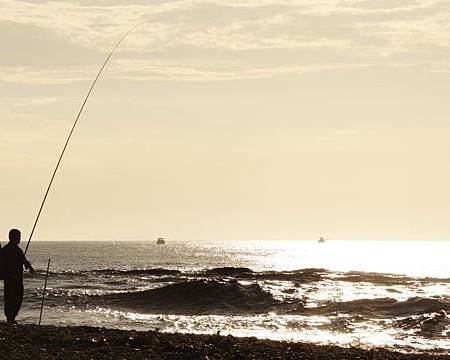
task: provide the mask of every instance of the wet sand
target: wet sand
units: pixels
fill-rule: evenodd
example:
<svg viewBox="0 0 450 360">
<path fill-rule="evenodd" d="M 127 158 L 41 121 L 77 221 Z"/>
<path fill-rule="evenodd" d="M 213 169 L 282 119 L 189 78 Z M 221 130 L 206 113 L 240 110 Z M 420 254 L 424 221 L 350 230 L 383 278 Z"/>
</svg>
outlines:
<svg viewBox="0 0 450 360">
<path fill-rule="evenodd" d="M 230 336 L 179 334 L 169 334 L 153 331 L 141 332 L 89 327 L 67 327 L 24 325 L 12 326 L 5 323 L 0 323 L 0 359 L 165 359 L 169 360 L 186 359 L 281 359 L 285 360 L 294 359 L 333 359 L 337 360 L 354 359 L 381 360 L 450 359 L 450 354 L 434 355 L 425 353 L 417 354 L 404 354 L 379 348 L 367 350 L 354 347 L 348 348 L 343 348 L 335 346 L 321 346 L 309 344 L 272 341 L 253 338 L 238 338 Z"/>
</svg>

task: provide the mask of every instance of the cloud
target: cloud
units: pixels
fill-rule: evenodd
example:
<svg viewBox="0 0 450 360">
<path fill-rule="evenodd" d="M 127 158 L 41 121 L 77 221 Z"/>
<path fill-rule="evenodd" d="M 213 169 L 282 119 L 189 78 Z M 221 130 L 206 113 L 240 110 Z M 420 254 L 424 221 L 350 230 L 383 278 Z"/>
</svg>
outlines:
<svg viewBox="0 0 450 360">
<path fill-rule="evenodd" d="M 54 97 L 25 97 L 21 98 L 12 98 L 8 99 L 2 98 L 0 101 L 0 106 L 3 106 L 2 107 L 6 104 L 11 107 L 28 107 L 41 106 L 51 104 L 59 101 L 62 98 Z"/>
<path fill-rule="evenodd" d="M 450 3 L 436 0 L 284 0 L 223 0 L 127 1 L 117 0 L 92 2 L 83 0 L 73 1 L 34 1 L 0 0 L 0 24 L 28 26 L 20 31 L 33 35 L 33 28 L 44 30 L 39 40 L 48 50 L 58 46 L 58 58 L 61 64 L 55 64 L 51 52 L 42 51 L 37 64 L 11 65 L 19 56 L 6 63 L 0 59 L 0 81 L 39 84 L 61 84 L 90 80 L 96 71 L 95 66 L 121 35 L 134 24 L 143 20 L 150 20 L 126 39 L 112 63 L 114 73 L 108 71 L 108 76 L 137 80 L 163 79 L 168 80 L 210 80 L 246 78 L 364 66 L 394 66 L 429 65 L 430 69 L 438 70 L 450 50 L 450 26 L 446 15 L 450 9 Z M 62 66 L 64 54 L 73 59 L 78 51 L 85 56 L 85 64 L 81 55 L 75 64 Z"/>
<path fill-rule="evenodd" d="M 199 63 L 193 64 L 135 60 L 124 60 L 117 60 L 111 64 L 109 69 L 103 76 L 111 80 L 148 81 L 154 80 L 173 81 L 215 81 L 264 78 L 279 75 L 297 75 L 320 71 L 367 67 L 371 65 L 358 63 L 352 64 L 320 64 L 298 65 L 275 66 L 268 64 L 264 66 L 253 67 L 246 65 L 238 65 L 234 63 Z M 10 69 L 0 68 L 0 81 L 8 83 L 14 83 L 38 85 L 58 85 L 81 81 L 92 81 L 95 75 L 96 68 L 81 69 L 56 69 L 47 71 L 30 68 Z M 29 103 L 25 100 L 20 106 L 44 104 L 43 101 L 54 101 L 49 99 L 39 99 Z"/>
<path fill-rule="evenodd" d="M 44 28 L 64 37 L 69 41 L 90 48 L 108 50 L 120 35 L 139 21 L 148 20 L 148 24 L 141 27 L 129 38 L 124 46 L 127 51 L 160 51 L 171 47 L 186 46 L 205 48 L 220 48 L 232 50 L 248 50 L 264 48 L 279 48 L 335 46 L 332 41 L 325 39 L 303 39 L 296 34 L 276 33 L 277 27 L 296 20 L 289 12 L 296 8 L 295 4 L 283 9 L 289 3 L 280 1 L 231 1 L 227 2 L 217 1 L 206 2 L 202 1 L 176 1 L 164 3 L 141 5 L 119 5 L 106 7 L 84 6 L 74 3 L 49 2 L 45 3 L 28 3 L 12 0 L 1 0 L 0 21 L 5 21 Z M 255 19 L 251 13 L 252 9 L 245 11 L 241 8 L 263 8 Z M 208 23 L 209 13 L 214 13 L 213 17 L 219 25 Z M 218 20 L 227 9 L 226 22 Z M 340 46 L 343 41 L 337 40 L 336 45 Z"/>
<path fill-rule="evenodd" d="M 0 81 L 8 83 L 31 84 L 43 84 L 52 85 L 66 84 L 77 81 L 90 80 L 95 73 L 94 73 L 92 68 L 85 69 L 79 68 L 74 68 L 70 69 L 66 68 L 62 69 L 44 70 L 38 68 L 28 67 L 0 67 Z"/>
<path fill-rule="evenodd" d="M 244 79 L 253 79 L 269 77 L 277 75 L 301 74 L 321 71 L 360 67 L 366 67 L 368 64 L 317 64 L 301 65 L 275 66 L 268 65 L 255 67 L 226 62 L 182 65 L 176 63 L 136 61 L 132 60 L 124 60 L 116 62 L 110 74 L 115 73 L 109 77 L 120 79 L 135 80 L 141 81 L 154 80 L 189 81 L 214 81 Z"/>
</svg>

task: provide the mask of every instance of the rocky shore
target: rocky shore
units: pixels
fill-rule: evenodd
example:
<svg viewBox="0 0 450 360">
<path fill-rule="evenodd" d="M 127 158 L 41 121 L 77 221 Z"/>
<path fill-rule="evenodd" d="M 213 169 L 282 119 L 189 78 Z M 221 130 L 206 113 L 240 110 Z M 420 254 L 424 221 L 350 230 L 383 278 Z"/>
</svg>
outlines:
<svg viewBox="0 0 450 360">
<path fill-rule="evenodd" d="M 24 325 L 12 326 L 0 322 L 0 359 L 132 359 L 165 359 L 169 360 L 186 359 L 256 359 L 260 360 L 269 359 L 281 359 L 285 360 L 294 359 L 328 359 L 343 360 L 347 359 L 374 360 L 411 360 L 415 359 L 434 360 L 450 359 L 450 354 L 435 355 L 423 353 L 419 354 L 404 354 L 379 348 L 366 350 L 354 347 L 348 348 L 343 348 L 335 346 L 323 346 L 301 343 L 280 342 L 253 338 L 238 338 L 230 336 L 179 334 L 167 334 L 154 331 L 142 332 L 89 327 L 65 327 Z"/>
</svg>

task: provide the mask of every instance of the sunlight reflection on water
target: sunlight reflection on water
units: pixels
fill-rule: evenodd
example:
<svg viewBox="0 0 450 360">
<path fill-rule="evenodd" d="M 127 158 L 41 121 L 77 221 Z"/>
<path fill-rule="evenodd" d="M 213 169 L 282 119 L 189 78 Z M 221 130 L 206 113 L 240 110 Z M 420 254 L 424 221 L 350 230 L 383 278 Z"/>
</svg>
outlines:
<svg viewBox="0 0 450 360">
<path fill-rule="evenodd" d="M 50 305 L 46 308 L 44 322 L 49 324 L 88 325 L 147 330 L 156 328 L 169 332 L 217 333 L 275 339 L 364 346 L 377 345 L 421 349 L 437 348 L 450 350 L 450 315 L 433 309 L 449 302 L 450 284 L 450 265 L 448 261 L 450 242 L 428 241 L 329 241 L 320 244 L 316 241 L 259 241 L 197 242 L 169 241 L 163 247 L 150 242 L 36 242 L 29 256 L 38 270 L 45 267 L 48 257 L 52 258 L 52 273 L 48 286 Z M 238 278 L 240 284 L 256 283 L 280 302 L 302 301 L 306 309 L 319 308 L 330 304 L 341 306 L 323 316 L 313 312 L 306 316 L 301 313 L 275 315 L 271 313 L 241 316 L 224 316 L 210 315 L 192 316 L 155 314 L 151 315 L 122 311 L 111 307 L 89 304 L 89 295 L 115 294 L 128 291 L 139 292 L 169 285 L 175 282 L 198 279 L 197 271 L 225 266 L 245 267 L 255 271 L 286 271 L 310 268 L 323 268 L 331 271 L 311 271 L 317 277 L 303 281 L 302 275 L 296 272 L 280 278 Z M 19 321 L 36 322 L 43 277 L 26 275 L 26 297 Z M 154 269 L 155 267 L 183 271 L 183 277 L 120 272 L 124 270 Z M 400 302 L 401 310 L 413 315 L 383 313 L 385 301 Z M 429 320 L 431 325 L 440 321 L 432 330 L 437 332 L 435 337 L 421 336 L 422 323 Z M 419 306 L 428 306 L 423 317 L 415 317 L 414 308 L 417 304 L 409 299 L 419 299 Z M 434 277 L 443 279 L 427 281 L 403 275 L 415 277 Z M 352 301 L 361 301 L 354 311 Z"/>
<path fill-rule="evenodd" d="M 331 270 L 346 271 L 356 270 L 367 272 L 392 273 L 414 276 L 423 276 L 448 277 L 450 273 L 450 267 L 448 263 L 448 255 L 450 251 L 450 242 L 441 241 L 353 241 L 335 240 L 326 242 L 321 244 L 313 241 L 272 241 L 254 242 L 244 245 L 240 248 L 242 252 L 248 252 L 247 259 L 256 265 L 265 268 L 270 268 L 276 270 L 293 270 L 301 268 L 323 268 Z M 253 250 L 257 248 L 257 253 Z"/>
</svg>

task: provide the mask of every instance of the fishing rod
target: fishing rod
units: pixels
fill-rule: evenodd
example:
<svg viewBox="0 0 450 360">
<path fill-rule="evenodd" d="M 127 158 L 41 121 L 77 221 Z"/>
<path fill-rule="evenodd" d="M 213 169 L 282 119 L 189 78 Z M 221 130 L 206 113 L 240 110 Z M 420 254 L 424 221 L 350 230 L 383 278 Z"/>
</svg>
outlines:
<svg viewBox="0 0 450 360">
<path fill-rule="evenodd" d="M 56 165 L 47 188 L 36 218 L 29 238 L 25 249 L 24 254 L 26 254 L 28 249 L 45 203 L 48 195 L 61 162 L 70 141 L 79 119 L 88 100 L 92 91 L 104 69 L 109 61 L 111 57 L 122 42 L 128 35 L 138 27 L 146 22 L 140 22 L 125 32 L 112 49 L 101 66 L 84 99 L 66 141 Z"/>
<path fill-rule="evenodd" d="M 42 316 L 44 304 L 45 296 L 47 285 L 48 276 L 49 272 L 50 264 L 51 259 L 48 259 L 47 269 L 46 272 L 45 281 L 44 285 L 42 298 L 40 312 L 38 325 L 41 325 Z"/>
</svg>

